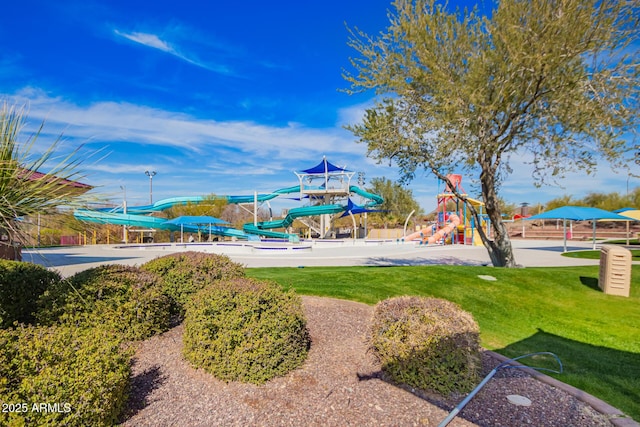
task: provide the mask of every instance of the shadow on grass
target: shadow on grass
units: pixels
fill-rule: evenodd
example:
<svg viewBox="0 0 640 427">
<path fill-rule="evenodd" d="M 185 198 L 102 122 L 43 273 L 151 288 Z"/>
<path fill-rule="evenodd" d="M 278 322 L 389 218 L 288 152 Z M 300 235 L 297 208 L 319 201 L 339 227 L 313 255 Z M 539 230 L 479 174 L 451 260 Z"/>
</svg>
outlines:
<svg viewBox="0 0 640 427">
<path fill-rule="evenodd" d="M 595 277 L 580 276 L 580 282 L 584 285 L 594 290 L 596 290 L 600 291 L 599 284 L 599 279 Z"/>
<path fill-rule="evenodd" d="M 507 357 L 513 358 L 527 354 L 547 351 L 556 354 L 562 361 L 564 374 L 553 374 L 545 371 L 541 371 L 588 393 L 610 404 L 635 420 L 640 419 L 640 382 L 640 354 L 587 344 L 538 330 L 536 334 L 496 351 Z M 463 399 L 463 395 L 446 397 L 417 390 L 390 380 L 384 372 L 376 371 L 358 374 L 358 381 L 378 380 L 386 382 L 402 389 L 447 411 L 451 410 Z M 505 401 L 491 401 L 492 409 L 488 412 L 480 394 L 457 416 L 479 425 L 495 425 L 492 419 L 493 414 L 502 411 L 510 411 L 513 416 L 518 409 Z M 529 375 L 517 369 L 502 369 L 483 388 L 491 395 L 493 387 L 500 394 L 506 390 L 512 393 L 532 391 L 518 379 Z M 549 405 L 538 406 L 534 409 L 541 413 L 542 418 L 549 417 L 550 425 L 584 425 L 583 413 L 570 401 L 562 403 L 561 414 L 567 424 L 556 424 L 557 410 L 551 410 Z M 557 360 L 544 354 L 519 360 L 532 367 L 558 370 Z M 485 353 L 483 367 L 482 377 L 486 376 L 490 370 L 501 362 Z M 530 412 L 527 417 L 533 416 Z"/>
<path fill-rule="evenodd" d="M 543 351 L 554 352 L 562 361 L 564 368 L 564 374 L 548 374 L 561 381 L 574 386 L 605 401 L 635 419 L 640 419 L 640 354 L 613 349 L 584 343 L 549 333 L 539 329 L 537 333 L 523 340 L 514 343 L 497 351 L 507 357 L 512 358 L 525 354 Z M 553 368 L 553 365 L 545 366 L 546 360 L 526 359 L 522 362 L 534 366 Z M 597 288 L 597 279 L 586 277 L 581 277 L 581 281 L 587 286 Z"/>
<path fill-rule="evenodd" d="M 422 257 L 411 258 L 372 257 L 368 259 L 364 265 L 369 266 L 381 267 L 410 266 L 443 265 L 477 266 L 485 266 L 489 264 L 485 262 L 465 259 L 452 256 L 435 256 L 431 258 L 420 258 Z"/>
</svg>

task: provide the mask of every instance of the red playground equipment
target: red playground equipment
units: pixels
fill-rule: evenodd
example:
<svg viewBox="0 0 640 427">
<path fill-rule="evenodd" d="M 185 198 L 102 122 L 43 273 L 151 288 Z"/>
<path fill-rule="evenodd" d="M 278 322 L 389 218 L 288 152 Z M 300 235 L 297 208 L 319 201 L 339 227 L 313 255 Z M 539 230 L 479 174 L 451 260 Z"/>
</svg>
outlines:
<svg viewBox="0 0 640 427">
<path fill-rule="evenodd" d="M 473 204 L 479 211 L 482 217 L 483 202 L 468 197 L 462 186 L 462 175 L 456 174 L 446 175 L 451 183 L 452 188 L 446 182 L 444 191 L 437 194 L 436 222 L 429 228 L 424 228 L 404 237 L 405 241 L 419 240 L 421 244 L 465 244 L 482 245 L 475 221 L 468 209 L 468 204 Z M 453 193 L 453 189 L 466 198 L 466 202 L 460 199 Z M 482 221 L 484 227 L 487 221 Z"/>
</svg>

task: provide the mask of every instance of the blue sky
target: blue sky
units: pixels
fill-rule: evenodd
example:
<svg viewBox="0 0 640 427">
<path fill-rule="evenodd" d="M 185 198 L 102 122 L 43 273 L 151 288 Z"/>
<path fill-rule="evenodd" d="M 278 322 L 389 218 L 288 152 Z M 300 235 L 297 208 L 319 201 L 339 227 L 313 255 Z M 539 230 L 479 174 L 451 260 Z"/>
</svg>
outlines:
<svg viewBox="0 0 640 427">
<path fill-rule="evenodd" d="M 268 192 L 298 183 L 293 171 L 311 167 L 326 155 L 331 162 L 365 174 L 367 179 L 382 177 L 397 180 L 397 169 L 366 158 L 366 149 L 342 126 L 359 121 L 364 108 L 372 102 L 373 92 L 350 96 L 338 90 L 348 86 L 341 74 L 355 52 L 347 46 L 348 33 L 344 23 L 373 34 L 386 28 L 389 0 L 363 0 L 308 2 L 105 1 L 84 0 L 55 2 L 26 0 L 4 4 L 0 24 L 0 98 L 29 105 L 30 126 L 47 119 L 41 141 L 44 147 L 63 131 L 65 150 L 83 144 L 82 153 L 102 152 L 84 162 L 85 181 L 116 200 L 122 197 L 121 185 L 126 187 L 129 206 L 148 203 L 149 183 L 145 170 L 158 171 L 153 180 L 153 199 L 208 194 L 237 195 Z M 640 181 L 612 171 L 604 164 L 595 176 L 571 175 L 560 183 L 565 187 L 532 187 L 529 169 L 512 159 L 515 172 L 504 185 L 502 196 L 511 203 L 542 202 L 564 194 L 583 195 L 590 191 L 620 191 L 640 185 Z M 431 176 L 418 176 L 409 186 L 426 211 L 436 206 L 437 181 Z M 473 189 L 468 178 L 462 184 L 472 194 Z"/>
</svg>

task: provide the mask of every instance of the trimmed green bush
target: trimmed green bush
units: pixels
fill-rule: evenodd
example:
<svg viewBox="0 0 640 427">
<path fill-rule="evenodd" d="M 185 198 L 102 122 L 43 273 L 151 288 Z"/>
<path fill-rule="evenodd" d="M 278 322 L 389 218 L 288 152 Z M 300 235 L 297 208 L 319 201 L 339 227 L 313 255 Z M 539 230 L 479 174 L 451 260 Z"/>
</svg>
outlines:
<svg viewBox="0 0 640 427">
<path fill-rule="evenodd" d="M 49 271 L 43 267 L 35 264 L 15 261 L 0 260 L 0 328 L 7 328 L 15 322 L 24 323 L 31 323 L 35 320 L 34 313 L 37 309 L 38 298 L 50 287 L 60 282 L 61 278 L 57 272 Z"/>
<path fill-rule="evenodd" d="M 42 324 L 49 325 L 56 323 L 72 324 L 80 327 L 102 325 L 106 325 L 113 330 L 119 332 L 128 340 L 139 340 L 167 330 L 170 324 L 170 299 L 163 294 L 161 278 L 155 274 L 132 267 L 120 265 L 103 265 L 76 274 L 52 287 L 42 295 L 37 318 Z"/>
<path fill-rule="evenodd" d="M 478 383 L 481 364 L 479 341 L 479 327 L 471 315 L 452 302 L 435 298 L 413 297 L 398 297 L 382 301 L 375 306 L 371 329 L 370 347 L 378 357 L 382 365 L 382 370 L 392 381 L 419 389 L 447 396 L 454 392 L 468 392 Z"/>
<path fill-rule="evenodd" d="M 0 415 L 0 426 L 113 426 L 127 401 L 132 351 L 123 347 L 119 337 L 102 329 L 84 329 L 65 326 L 47 327 L 22 325 L 15 329 L 0 330 L 0 402 L 4 405 Z"/>
<path fill-rule="evenodd" d="M 261 384 L 277 376 L 283 375 L 301 365 L 306 358 L 310 344 L 310 340 L 300 297 L 293 290 L 283 291 L 278 284 L 243 278 L 222 281 L 199 292 L 187 305 L 183 343 L 184 356 L 193 366 L 204 369 L 219 379 L 226 381 L 237 381 Z"/>
<path fill-rule="evenodd" d="M 245 276 L 244 267 L 240 264 L 233 262 L 228 256 L 194 251 L 171 254 L 151 260 L 141 266 L 141 269 L 155 273 L 162 277 L 164 285 L 164 292 L 172 299 L 174 312 L 184 317 L 184 308 L 191 296 L 215 281 L 223 279 L 231 279 Z"/>
</svg>

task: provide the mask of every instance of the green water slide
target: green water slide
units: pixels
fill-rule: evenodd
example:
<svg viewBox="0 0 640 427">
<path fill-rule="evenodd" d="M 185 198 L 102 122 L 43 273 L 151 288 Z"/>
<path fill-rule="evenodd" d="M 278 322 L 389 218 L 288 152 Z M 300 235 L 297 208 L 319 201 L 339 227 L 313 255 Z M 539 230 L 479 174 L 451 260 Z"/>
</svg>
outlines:
<svg viewBox="0 0 640 427">
<path fill-rule="evenodd" d="M 256 224 L 250 223 L 244 225 L 243 230 L 248 233 L 253 234 L 259 234 L 271 237 L 279 237 L 274 234 L 278 234 L 282 235 L 284 233 L 273 232 L 268 230 L 288 227 L 293 223 L 296 218 L 303 217 L 314 216 L 339 213 L 344 211 L 346 207 L 345 205 L 332 204 L 333 205 L 323 205 L 295 208 L 291 209 L 284 218 L 277 220 L 260 222 Z"/>
<path fill-rule="evenodd" d="M 189 196 L 163 199 L 149 205 L 128 207 L 126 215 L 122 207 L 112 208 L 103 208 L 95 210 L 81 209 L 74 211 L 74 216 L 80 221 L 108 224 L 122 225 L 157 229 L 176 230 L 176 225 L 167 224 L 167 219 L 150 216 L 146 214 L 162 211 L 172 207 L 205 201 L 208 197 L 202 196 Z M 250 223 L 244 225 L 242 230 L 217 226 L 211 228 L 212 234 L 243 239 L 253 239 L 257 235 L 292 240 L 296 240 L 298 236 L 272 230 L 288 228 L 296 218 L 340 213 L 348 209 L 348 205 L 332 204 L 292 208 L 284 218 L 277 220 L 260 222 L 256 224 Z M 214 196 L 226 200 L 229 204 L 252 203 L 256 201 L 260 203 L 274 199 L 279 196 L 299 192 L 301 187 L 297 185 L 264 194 L 237 196 Z M 380 205 L 384 199 L 378 195 L 366 191 L 356 186 L 350 186 L 349 191 L 370 200 L 365 204 L 365 208 Z M 199 227 L 186 225 L 182 229 L 187 232 L 197 232 Z"/>
<path fill-rule="evenodd" d="M 207 200 L 208 196 L 187 196 L 185 197 L 177 197 L 162 199 L 152 204 L 140 206 L 130 206 L 126 209 L 128 214 L 132 214 L 141 215 L 164 211 L 175 206 L 183 206 L 191 203 L 196 204 Z M 230 204 L 239 204 L 252 203 L 256 201 L 260 203 L 265 202 L 286 194 L 296 193 L 300 191 L 299 185 L 277 190 L 271 193 L 265 193 L 254 195 L 230 196 L 213 196 L 213 198 L 226 200 Z M 114 213 L 123 213 L 122 206 L 114 208 L 104 208 L 98 209 L 96 211 Z"/>
<path fill-rule="evenodd" d="M 354 193 L 370 200 L 370 201 L 365 204 L 365 207 L 371 207 L 375 206 L 380 205 L 384 202 L 384 199 L 379 195 L 365 191 L 359 187 L 355 186 L 350 186 L 350 191 Z"/>
<path fill-rule="evenodd" d="M 281 228 L 287 228 L 293 223 L 296 218 L 340 213 L 348 209 L 348 205 L 332 204 L 330 205 L 323 205 L 295 208 L 291 209 L 284 218 L 277 220 L 260 222 L 256 224 L 252 223 L 248 223 L 243 226 L 243 230 L 247 233 L 252 234 L 258 234 L 270 237 L 283 237 L 281 233 L 270 231 L 271 230 Z M 356 186 L 350 186 L 349 191 L 370 200 L 365 205 L 365 207 L 370 207 L 382 204 L 384 200 L 381 196 L 366 191 Z M 289 236 L 287 233 L 285 236 Z"/>
<path fill-rule="evenodd" d="M 211 232 L 212 234 L 243 239 L 250 239 L 250 236 L 240 230 L 226 227 L 215 226 L 207 227 L 199 227 L 196 225 L 187 225 L 179 226 L 168 223 L 166 218 L 161 218 L 142 215 L 113 213 L 82 209 L 74 210 L 74 216 L 80 221 L 104 224 L 124 225 L 128 226 L 155 229 L 175 231 L 180 230 L 189 233 L 196 233 L 199 231 Z"/>
</svg>

